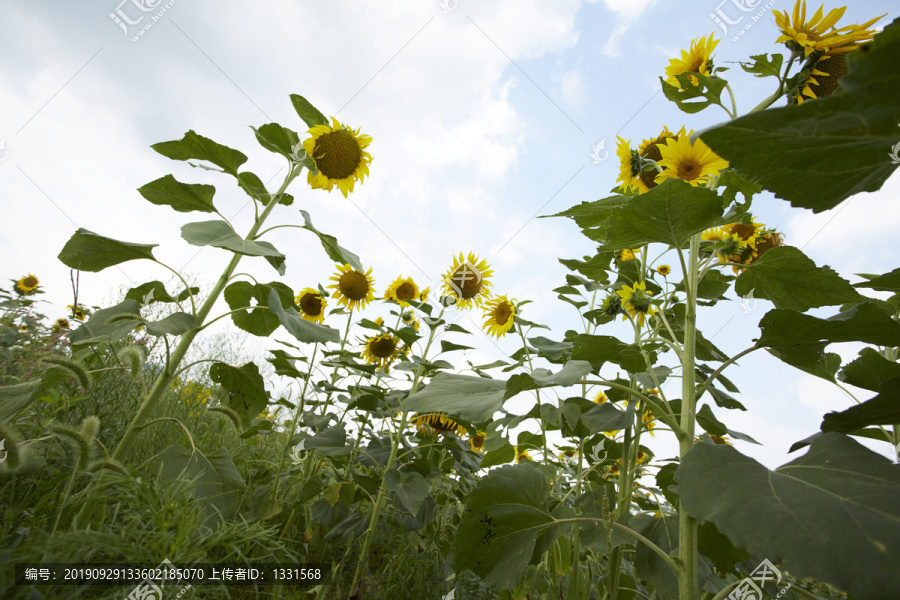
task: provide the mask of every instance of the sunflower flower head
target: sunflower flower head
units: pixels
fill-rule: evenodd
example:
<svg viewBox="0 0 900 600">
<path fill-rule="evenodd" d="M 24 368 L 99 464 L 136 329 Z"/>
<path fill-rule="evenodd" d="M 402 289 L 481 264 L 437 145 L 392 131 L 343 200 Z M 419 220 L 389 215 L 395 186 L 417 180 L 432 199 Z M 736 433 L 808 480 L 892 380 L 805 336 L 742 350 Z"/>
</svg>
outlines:
<svg viewBox="0 0 900 600">
<path fill-rule="evenodd" d="M 655 315 L 656 311 L 656 307 L 651 303 L 652 292 L 647 292 L 645 282 L 639 282 L 631 286 L 624 286 L 616 292 L 621 298 L 622 304 L 624 308 L 630 316 L 638 321 L 639 326 L 644 326 L 646 318 Z M 628 318 L 623 314 L 623 319 Z"/>
<path fill-rule="evenodd" d="M 708 183 L 711 178 L 717 177 L 720 171 L 728 167 L 728 162 L 717 155 L 701 140 L 691 143 L 690 139 L 693 129 L 686 135 L 682 135 L 675 139 L 667 139 L 665 145 L 659 148 L 662 157 L 658 164 L 665 169 L 655 177 L 655 182 L 658 184 L 669 178 L 676 178 L 681 179 L 696 187 Z"/>
<path fill-rule="evenodd" d="M 363 356 L 369 364 L 378 364 L 381 368 L 386 368 L 397 359 L 400 353 L 400 339 L 391 334 L 383 334 L 376 336 L 370 337 L 366 339 L 363 351 Z"/>
<path fill-rule="evenodd" d="M 622 299 L 617 293 L 610 293 L 603 301 L 599 311 L 608 316 L 614 316 L 618 314 L 622 314 L 624 310 L 622 306 Z"/>
<path fill-rule="evenodd" d="M 621 182 L 622 189 L 626 191 L 633 191 L 642 192 L 647 191 L 642 184 L 640 177 L 641 173 L 640 158 L 640 153 L 630 148 L 630 140 L 625 140 L 621 137 L 617 137 L 618 141 L 617 146 L 617 155 L 620 160 L 620 171 L 616 183 Z"/>
<path fill-rule="evenodd" d="M 806 0 L 797 0 L 791 16 L 785 11 L 772 11 L 781 34 L 776 40 L 776 44 L 782 42 L 793 52 L 802 53 L 807 57 L 816 52 L 831 53 L 843 53 L 853 50 L 861 44 L 869 41 L 875 36 L 875 31 L 867 29 L 886 15 L 875 18 L 863 24 L 855 24 L 837 28 L 837 23 L 843 15 L 847 7 L 830 10 L 826 16 L 823 5 L 807 20 Z"/>
<path fill-rule="evenodd" d="M 646 192 L 658 185 L 655 179 L 660 170 L 652 166 L 654 162 L 661 170 L 666 168 L 658 163 L 662 158 L 660 147 L 665 145 L 669 139 L 676 140 L 685 134 L 684 126 L 676 133 L 671 132 L 668 128 L 664 126 L 662 132 L 657 136 L 653 138 L 643 140 L 638 149 L 638 159 L 646 165 L 651 166 L 642 169 L 637 175 L 637 179 L 635 185 L 640 193 Z"/>
<path fill-rule="evenodd" d="M 671 272 L 671 267 L 668 265 L 660 265 L 656 270 L 658 274 L 664 277 L 667 277 Z"/>
<path fill-rule="evenodd" d="M 432 435 L 435 433 L 442 433 L 460 436 L 466 434 L 466 429 L 444 412 L 417 414 L 412 422 L 415 425 L 419 432 L 425 435 Z"/>
<path fill-rule="evenodd" d="M 16 281 L 14 288 L 19 295 L 26 295 L 34 293 L 38 290 L 39 282 L 38 277 L 32 274 L 29 274 Z"/>
<path fill-rule="evenodd" d="M 310 171 L 307 178 L 310 186 L 314 189 L 324 189 L 330 192 L 336 185 L 345 198 L 352 192 L 356 181 L 362 182 L 365 176 L 369 174 L 368 166 L 373 158 L 365 150 L 372 141 L 370 136 L 360 134 L 358 129 L 354 131 L 338 122 L 336 118 L 332 117 L 332 125 L 318 124 L 307 131 L 312 137 L 303 142 L 303 148 L 316 165 L 317 172 Z"/>
<path fill-rule="evenodd" d="M 56 320 L 53 328 L 59 331 L 63 330 L 67 330 L 71 328 L 68 319 L 61 318 Z"/>
<path fill-rule="evenodd" d="M 510 331 L 514 324 L 517 311 L 515 303 L 515 300 L 509 300 L 506 295 L 491 298 L 484 304 L 484 315 L 485 321 L 483 327 L 487 332 L 489 336 L 493 336 L 498 339 Z"/>
<path fill-rule="evenodd" d="M 642 421 L 645 428 L 652 437 L 656 437 L 652 430 L 655 426 L 655 419 L 651 410 L 647 409 L 644 412 L 642 416 Z"/>
<path fill-rule="evenodd" d="M 530 455 L 526 449 L 519 450 L 517 445 L 516 447 L 515 445 L 514 450 L 516 457 L 516 462 L 518 463 L 524 460 L 533 461 L 532 457 Z"/>
<path fill-rule="evenodd" d="M 675 76 L 684 73 L 698 73 L 705 76 L 711 75 L 714 69 L 712 54 L 720 40 L 713 40 L 714 33 L 708 36 L 699 38 L 693 40 L 688 51 L 681 50 L 681 58 L 670 59 L 670 64 L 665 70 L 668 84 L 681 88 L 681 84 Z M 700 82 L 696 77 L 690 76 L 691 83 L 696 85 Z"/>
<path fill-rule="evenodd" d="M 410 306 L 408 300 L 418 301 L 420 297 L 419 289 L 412 277 L 404 278 L 400 276 L 386 289 L 384 296 L 384 300 L 392 300 L 404 307 Z"/>
<path fill-rule="evenodd" d="M 464 309 L 474 306 L 481 307 L 486 299 L 490 297 L 491 277 L 493 272 L 485 260 L 480 260 L 471 251 L 466 259 L 462 253 L 458 257 L 454 257 L 453 265 L 443 278 L 445 295 L 452 297 L 456 302 L 457 307 Z"/>
<path fill-rule="evenodd" d="M 78 321 L 84 321 L 86 317 L 86 313 L 84 308 L 80 304 L 76 305 L 67 305 L 67 307 L 70 311 L 72 318 Z"/>
<path fill-rule="evenodd" d="M 471 450 L 475 452 L 484 453 L 485 451 L 484 447 L 486 438 L 486 433 L 483 431 L 477 431 L 469 440 Z"/>
<path fill-rule="evenodd" d="M 329 279 L 336 282 L 328 287 L 336 290 L 335 295 L 338 302 L 351 310 L 358 308 L 364 308 L 366 304 L 374 299 L 374 281 L 371 277 L 371 268 L 364 272 L 352 268 L 349 264 L 339 265 L 337 273 Z"/>
<path fill-rule="evenodd" d="M 608 398 L 605 393 L 601 390 L 597 395 L 595 398 L 595 403 L 600 404 L 604 403 L 608 401 Z"/>
<path fill-rule="evenodd" d="M 327 303 L 320 292 L 314 288 L 306 287 L 299 294 L 295 296 L 294 301 L 299 308 L 301 317 L 306 320 L 316 323 L 322 323 L 324 319 Z"/>
<path fill-rule="evenodd" d="M 619 260 L 624 261 L 633 260 L 637 257 L 635 255 L 640 253 L 640 249 L 622 249 L 619 256 Z"/>
</svg>

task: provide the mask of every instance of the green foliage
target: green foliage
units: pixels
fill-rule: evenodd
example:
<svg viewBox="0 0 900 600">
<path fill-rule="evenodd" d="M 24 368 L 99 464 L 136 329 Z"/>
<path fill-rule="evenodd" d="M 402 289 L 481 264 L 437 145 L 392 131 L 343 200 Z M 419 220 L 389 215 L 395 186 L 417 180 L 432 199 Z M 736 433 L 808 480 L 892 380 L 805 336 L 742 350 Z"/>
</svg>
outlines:
<svg viewBox="0 0 900 600">
<path fill-rule="evenodd" d="M 120 241 L 98 235 L 81 227 L 68 241 L 58 257 L 62 263 L 71 268 L 91 272 L 98 272 L 115 265 L 132 260 L 143 259 L 155 260 L 152 254 L 152 250 L 157 244 L 138 244 Z"/>
</svg>

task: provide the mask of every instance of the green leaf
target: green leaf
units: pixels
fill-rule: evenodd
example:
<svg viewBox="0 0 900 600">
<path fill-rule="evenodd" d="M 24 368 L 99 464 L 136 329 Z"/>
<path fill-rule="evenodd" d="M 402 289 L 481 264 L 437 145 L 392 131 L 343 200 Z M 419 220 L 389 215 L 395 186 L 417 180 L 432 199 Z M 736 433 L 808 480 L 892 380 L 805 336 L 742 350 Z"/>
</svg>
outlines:
<svg viewBox="0 0 900 600">
<path fill-rule="evenodd" d="M 541 356 L 551 361 L 560 361 L 567 355 L 571 353 L 574 348 L 574 344 L 567 342 L 557 342 L 541 336 L 536 336 L 527 340 L 535 349 L 537 349 Z"/>
<path fill-rule="evenodd" d="M 511 376 L 506 385 L 505 401 L 523 391 L 556 386 L 561 386 L 565 387 L 573 385 L 590 373 L 592 369 L 591 363 L 583 360 L 574 360 L 566 363 L 558 373 L 551 373 L 548 369 L 536 368 L 531 374 L 523 373 Z"/>
<path fill-rule="evenodd" d="M 681 86 L 674 86 L 661 77 L 659 78 L 662 85 L 662 90 L 667 99 L 673 102 L 685 113 L 693 114 L 701 111 L 713 104 L 721 105 L 721 94 L 727 84 L 727 80 L 714 76 L 707 76 L 697 73 L 682 73 L 674 76 L 679 82 Z M 698 83 L 693 83 L 691 79 L 696 79 Z M 705 100 L 696 100 L 701 97 Z"/>
<path fill-rule="evenodd" d="M 422 475 L 416 472 L 402 473 L 394 467 L 385 473 L 385 486 L 387 490 L 397 493 L 399 499 L 402 505 L 413 515 L 417 514 L 420 508 L 424 503 L 429 493 L 429 486 Z"/>
<path fill-rule="evenodd" d="M 515 447 L 507 441 L 503 439 L 503 445 L 498 448 L 488 451 L 480 463 L 480 468 L 485 469 L 489 467 L 512 462 L 516 458 Z"/>
<path fill-rule="evenodd" d="M 827 319 L 822 319 L 800 313 L 790 309 L 775 309 L 768 312 L 759 323 L 762 333 L 758 345 L 769 347 L 811 345 L 826 342 L 830 343 L 856 341 L 876 345 L 892 347 L 900 340 L 900 325 L 895 321 L 876 304 L 869 302 L 865 302 Z"/>
<path fill-rule="evenodd" d="M 61 262 L 70 268 L 90 272 L 98 272 L 108 267 L 132 260 L 143 259 L 155 260 L 152 254 L 152 249 L 158 244 L 139 244 L 124 242 L 101 236 L 81 227 L 67 242 L 58 257 Z"/>
<path fill-rule="evenodd" d="M 313 225 L 309 215 L 304 209 L 300 211 L 305 223 L 302 228 L 309 230 L 319 237 L 320 241 L 328 256 L 337 263 L 342 264 L 348 264 L 356 270 L 363 270 L 359 257 L 355 254 L 338 245 L 337 241 L 335 237 L 318 231 Z"/>
<path fill-rule="evenodd" d="M 772 54 L 770 60 L 768 54 L 761 54 L 759 55 L 751 55 L 752 63 L 740 63 L 744 71 L 754 74 L 757 77 L 767 77 L 769 76 L 780 77 L 784 56 L 780 54 Z"/>
<path fill-rule="evenodd" d="M 326 456 L 334 456 L 349 455 L 351 451 L 346 442 L 346 431 L 343 426 L 337 426 L 328 428 L 313 436 L 303 439 L 303 449 L 314 449 Z"/>
<path fill-rule="evenodd" d="M 855 284 L 854 287 L 859 287 L 870 288 L 879 291 L 900 292 L 900 267 L 890 272 L 882 275 L 872 275 L 860 274 L 861 277 L 865 277 L 867 281 Z"/>
<path fill-rule="evenodd" d="M 628 426 L 633 424 L 634 419 L 633 414 L 633 410 L 630 406 L 625 412 L 616 407 L 610 402 L 607 402 L 597 405 L 581 416 L 581 421 L 587 428 L 591 434 L 595 434 L 607 431 L 612 431 L 623 430 Z"/>
<path fill-rule="evenodd" d="M 265 246 L 257 242 L 246 240 L 239 236 L 227 222 L 213 221 L 196 222 L 185 224 L 181 229 L 183 239 L 192 245 L 201 246 L 211 246 L 231 251 L 235 253 L 250 256 L 269 256 L 284 259 L 284 255 L 273 249 L 271 245 Z"/>
<path fill-rule="evenodd" d="M 723 190 L 722 197 L 728 205 L 737 202 L 737 193 L 741 193 L 744 198 L 744 202 L 739 204 L 740 209 L 749 208 L 753 196 L 761 192 L 763 188 L 758 183 L 751 181 L 730 168 L 725 170 L 720 174 L 717 187 L 718 190 Z"/>
<path fill-rule="evenodd" d="M 852 433 L 858 430 L 871 425 L 888 425 L 900 423 L 900 377 L 895 377 L 882 385 L 878 396 L 840 412 L 832 412 L 825 414 L 821 426 L 823 432 L 835 431 L 842 433 Z"/>
<path fill-rule="evenodd" d="M 679 495 L 684 508 L 700 521 L 710 521 L 738 547 L 785 566 L 794 575 L 828 581 L 862 600 L 892 598 L 900 587 L 900 571 L 893 567 L 900 562 L 900 504 L 896 500 L 900 491 L 900 467 L 848 437 L 833 432 L 813 441 L 808 454 L 772 471 L 728 445 L 697 444 L 685 455 L 676 474 Z"/>
<path fill-rule="evenodd" d="M 13 385 L 0 387 L 0 422 L 8 421 L 12 421 L 19 411 L 30 405 L 40 394 L 43 390 L 42 379 L 39 378 Z"/>
<path fill-rule="evenodd" d="M 454 542 L 454 565 L 457 573 L 469 568 L 483 578 L 484 584 L 510 590 L 523 580 L 536 543 L 537 533 L 553 524 L 554 519 L 547 509 L 549 493 L 545 477 L 537 468 L 526 463 L 501 467 L 488 473 L 468 496 L 467 509 L 460 523 Z"/>
<path fill-rule="evenodd" d="M 726 435 L 728 431 L 727 427 L 716 418 L 709 405 L 704 404 L 697 413 L 696 418 L 701 427 L 707 432 L 714 435 L 722 436 Z"/>
<path fill-rule="evenodd" d="M 216 190 L 214 186 L 202 184 L 185 184 L 178 181 L 171 175 L 167 175 L 138 188 L 139 193 L 150 202 L 157 205 L 167 205 L 179 212 L 187 212 L 196 211 L 212 213 L 217 211 L 212 201 Z"/>
<path fill-rule="evenodd" d="M 637 543 L 634 558 L 634 565 L 638 574 L 649 582 L 660 597 L 668 597 L 673 598 L 678 595 L 678 580 L 671 567 L 653 551 L 643 543 Z M 639 515 L 629 519 L 628 525 L 633 529 L 648 539 L 665 552 L 669 554 L 678 548 L 678 535 L 679 525 L 677 517 L 663 516 L 659 519 L 649 515 Z M 701 582 L 703 579 L 703 569 L 701 564 Z"/>
<path fill-rule="evenodd" d="M 159 281 L 151 281 L 130 289 L 125 296 L 126 300 L 130 299 L 135 301 L 140 305 L 144 305 L 146 300 L 147 305 L 151 304 L 155 302 L 173 303 L 177 300 L 168 294 L 163 284 Z"/>
<path fill-rule="evenodd" d="M 329 125 L 328 119 L 307 100 L 303 97 L 295 94 L 291 94 L 290 98 L 296 112 L 307 125 L 311 128 L 317 125 Z"/>
<path fill-rule="evenodd" d="M 775 347 L 767 348 L 768 352 L 785 363 L 820 378 L 833 382 L 835 374 L 841 365 L 841 357 L 835 353 L 828 353 L 824 351 L 828 343 L 819 344 Z"/>
<path fill-rule="evenodd" d="M 211 520 L 216 524 L 228 518 L 235 512 L 239 499 L 238 491 L 244 487 L 244 482 L 236 468 L 230 455 L 224 447 L 206 457 L 198 450 L 192 451 L 178 444 L 166 448 L 159 456 L 160 464 L 160 477 L 163 481 L 172 482 L 185 479 L 192 482 L 188 493 L 200 503 L 204 524 Z"/>
<path fill-rule="evenodd" d="M 702 299 L 713 300 L 719 300 L 724 299 L 724 295 L 731 287 L 731 283 L 735 280 L 734 276 L 724 274 L 716 270 L 711 270 L 703 276 L 699 283 L 697 291 L 697 297 Z M 684 282 L 680 282 L 674 286 L 675 291 L 685 292 Z"/>
<path fill-rule="evenodd" d="M 169 335 L 180 336 L 196 327 L 196 320 L 192 315 L 182 312 L 176 312 L 159 321 L 151 321 L 145 322 L 147 331 L 150 335 L 157 336 Z"/>
<path fill-rule="evenodd" d="M 636 248 L 648 243 L 657 242 L 680 248 L 692 235 L 728 221 L 722 217 L 722 200 L 714 191 L 701 187 L 695 187 L 679 179 L 668 179 L 648 192 L 634 198 L 627 204 L 614 211 L 610 217 L 605 246 L 610 249 Z"/>
<path fill-rule="evenodd" d="M 264 257 L 267 262 L 275 268 L 279 275 L 284 276 L 286 270 L 285 257 L 280 255 L 276 256 L 266 256 Z M 257 241 L 258 245 L 271 250 L 276 253 L 278 252 L 274 245 L 266 241 Z"/>
<path fill-rule="evenodd" d="M 467 346 L 458 344 L 445 340 L 441 340 L 441 353 L 462 350 L 469 350 L 474 348 Z"/>
<path fill-rule="evenodd" d="M 847 57 L 849 73 L 841 79 L 839 89 L 830 97 L 746 115 L 701 133 L 700 137 L 719 155 L 729 161 L 732 167 L 760 183 L 780 198 L 790 201 L 793 206 L 811 208 L 815 213 L 835 207 L 843 200 L 861 192 L 878 190 L 898 166 L 891 163 L 890 150 L 900 137 L 900 104 L 882 99 L 900 97 L 900 78 L 897 73 L 896 56 L 900 55 L 900 25 L 895 21 L 876 36 L 864 51 L 848 53 Z"/>
<path fill-rule="evenodd" d="M 239 281 L 229 285 L 224 291 L 224 298 L 232 311 L 232 320 L 237 327 L 254 335 L 262 337 L 267 337 L 275 331 L 281 324 L 279 317 L 269 309 L 268 304 L 271 289 L 276 291 L 282 307 L 289 308 L 294 305 L 292 290 L 282 283 L 276 282 L 271 282 L 267 284 L 253 284 L 243 281 Z M 250 305 L 252 299 L 258 303 L 250 310 L 238 310 Z"/>
<path fill-rule="evenodd" d="M 769 249 L 748 269 L 739 276 L 735 285 L 735 291 L 740 297 L 745 297 L 752 292 L 754 298 L 771 300 L 777 308 L 793 309 L 802 312 L 818 307 L 862 302 L 866 300 L 848 282 L 828 267 L 817 267 L 814 262 L 798 249 L 788 246 L 782 246 Z"/>
<path fill-rule="evenodd" d="M 621 195 L 617 195 L 591 202 L 584 202 L 579 205 L 550 216 L 557 217 L 563 216 L 572 218 L 588 238 L 595 241 L 605 241 L 609 227 L 610 219 L 616 210 L 628 204 L 633 198 Z"/>
<path fill-rule="evenodd" d="M 479 377 L 442 373 L 438 373 L 426 386 L 416 393 L 409 396 L 401 403 L 400 410 L 418 412 L 444 412 L 474 423 L 483 423 L 503 406 L 506 382 Z"/>
<path fill-rule="evenodd" d="M 228 406 L 234 410 L 242 419 L 245 426 L 249 426 L 251 420 L 255 418 L 267 408 L 269 396 L 265 388 L 265 384 L 257 366 L 251 362 L 237 368 L 221 362 L 216 362 L 210 367 L 209 372 L 211 380 L 219 384 L 229 392 Z"/>
<path fill-rule="evenodd" d="M 257 139 L 261 146 L 272 152 L 280 154 L 290 160 L 293 159 L 294 150 L 300 141 L 298 133 L 282 126 L 276 123 L 269 123 L 258 128 L 252 128 Z"/>
<path fill-rule="evenodd" d="M 298 340 L 305 343 L 323 343 L 340 341 L 340 334 L 338 330 L 325 326 L 313 323 L 302 318 L 299 313 L 291 308 L 283 309 L 279 300 L 279 295 L 277 289 L 271 289 L 269 293 L 268 308 L 277 315 L 278 319 L 288 332 Z"/>
<path fill-rule="evenodd" d="M 572 360 L 585 360 L 590 362 L 595 369 L 607 362 L 618 364 L 624 369 L 632 373 L 639 373 L 645 371 L 649 366 L 637 345 L 624 343 L 612 336 L 600 336 L 581 334 L 574 339 L 574 349 L 571 355 Z M 654 359 L 654 353 L 650 352 L 651 363 Z"/>
<path fill-rule="evenodd" d="M 884 382 L 895 377 L 900 377 L 900 364 L 885 358 L 878 352 L 871 348 L 865 348 L 859 353 L 860 357 L 844 366 L 839 375 L 840 380 L 847 384 L 877 392 Z"/>
<path fill-rule="evenodd" d="M 77 350 L 89 344 L 106 343 L 114 342 L 122 339 L 142 323 L 138 321 L 118 321 L 107 324 L 110 319 L 119 315 L 139 313 L 140 307 L 137 301 L 129 299 L 124 301 L 117 305 L 112 307 L 95 311 L 88 320 L 70 334 L 69 340 L 73 348 Z"/>
<path fill-rule="evenodd" d="M 237 177 L 239 167 L 247 161 L 247 157 L 241 152 L 219 144 L 194 132 L 190 129 L 181 140 L 170 141 L 158 143 L 151 146 L 154 150 L 170 159 L 184 161 L 193 159 L 208 161 L 222 168 L 225 172 Z"/>
</svg>

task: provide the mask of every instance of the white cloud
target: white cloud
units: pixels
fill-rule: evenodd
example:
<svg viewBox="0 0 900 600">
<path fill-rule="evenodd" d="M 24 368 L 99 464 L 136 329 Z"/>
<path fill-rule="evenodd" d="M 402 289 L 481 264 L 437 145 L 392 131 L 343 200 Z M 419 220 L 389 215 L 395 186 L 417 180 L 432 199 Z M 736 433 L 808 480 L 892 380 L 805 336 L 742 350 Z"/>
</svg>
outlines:
<svg viewBox="0 0 900 600">
<path fill-rule="evenodd" d="M 618 57 L 622 55 L 622 43 L 625 35 L 631 27 L 631 24 L 627 22 L 622 22 L 617 24 L 613 32 L 603 47 L 603 55 L 610 57 Z"/>
</svg>

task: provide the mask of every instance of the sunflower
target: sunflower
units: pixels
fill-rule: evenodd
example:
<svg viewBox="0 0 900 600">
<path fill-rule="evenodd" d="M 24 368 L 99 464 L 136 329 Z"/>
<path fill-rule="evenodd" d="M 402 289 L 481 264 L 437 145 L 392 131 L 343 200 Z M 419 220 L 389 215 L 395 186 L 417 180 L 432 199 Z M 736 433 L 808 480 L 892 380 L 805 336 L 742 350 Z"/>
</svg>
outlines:
<svg viewBox="0 0 900 600">
<path fill-rule="evenodd" d="M 332 116 L 332 126 L 318 124 L 307 131 L 313 136 L 303 142 L 304 149 L 315 163 L 317 172 L 308 172 L 308 182 L 313 189 L 324 189 L 330 192 L 337 185 L 345 198 L 354 188 L 355 180 L 362 182 L 365 176 L 369 174 L 368 166 L 373 157 L 364 150 L 373 141 L 370 136 L 359 134 L 359 128 L 355 131 L 341 124 Z"/>
<path fill-rule="evenodd" d="M 727 235 L 736 235 L 747 245 L 751 247 L 755 250 L 757 245 L 757 240 L 760 236 L 765 226 L 756 222 L 751 218 L 751 224 L 733 223 L 724 226 L 723 229 Z"/>
<path fill-rule="evenodd" d="M 359 270 L 353 269 L 349 264 L 339 265 L 337 273 L 329 279 L 337 282 L 327 287 L 336 290 L 335 295 L 337 301 L 352 310 L 358 307 L 363 309 L 366 304 L 374 299 L 374 281 L 370 276 L 372 269 L 370 268 L 364 273 Z"/>
<path fill-rule="evenodd" d="M 385 300 L 392 300 L 404 307 L 410 306 L 408 300 L 418 301 L 420 298 L 420 293 L 418 287 L 412 277 L 404 278 L 400 276 L 385 290 L 384 297 Z"/>
<path fill-rule="evenodd" d="M 644 424 L 646 429 L 651 436 L 656 437 L 652 430 L 655 426 L 655 420 L 652 411 L 648 409 L 649 410 L 645 410 L 642 416 L 642 421 Z"/>
<path fill-rule="evenodd" d="M 387 367 L 396 360 L 400 353 L 400 339 L 389 333 L 367 338 L 363 352 L 363 356 L 369 364 L 377 364 L 383 368 Z"/>
<path fill-rule="evenodd" d="M 714 250 L 720 263 L 730 262 L 737 259 L 747 246 L 746 242 L 736 233 L 729 233 L 725 227 L 717 227 L 704 231 L 701 236 L 702 241 L 713 242 L 714 247 L 710 251 Z"/>
<path fill-rule="evenodd" d="M 487 330 L 489 336 L 494 336 L 498 339 L 510 331 L 514 323 L 517 312 L 515 300 L 508 300 L 506 295 L 502 295 L 488 300 L 484 308 L 484 316 L 485 320 L 483 328 Z"/>
<path fill-rule="evenodd" d="M 322 323 L 324 319 L 327 302 L 319 291 L 315 289 L 307 287 L 300 292 L 294 299 L 295 303 L 300 309 L 301 318 L 316 323 Z"/>
<path fill-rule="evenodd" d="M 430 292 L 430 287 L 428 287 L 421 291 L 421 292 L 419 300 L 421 303 L 427 303 Z"/>
<path fill-rule="evenodd" d="M 420 322 L 415 316 L 414 312 L 411 310 L 406 310 L 401 313 L 401 322 L 405 325 L 411 327 L 418 332 L 420 328 Z"/>
<path fill-rule="evenodd" d="M 668 265 L 660 265 L 656 270 L 658 274 L 664 277 L 667 277 L 671 272 L 671 267 Z"/>
<path fill-rule="evenodd" d="M 761 258 L 764 253 L 773 248 L 783 245 L 783 236 L 775 230 L 771 231 L 763 230 L 758 233 L 755 238 L 753 247 L 747 246 L 743 248 L 741 252 L 731 257 L 731 262 L 737 262 L 747 265 L 755 263 Z M 733 266 L 733 271 L 737 274 L 743 271 L 744 267 Z M 753 224 L 761 228 L 764 226 L 757 224 Z"/>
<path fill-rule="evenodd" d="M 652 305 L 650 298 L 653 292 L 647 292 L 645 282 L 634 283 L 633 287 L 625 286 L 616 292 L 621 297 L 623 306 L 633 318 L 637 318 L 639 326 L 643 326 L 645 322 L 646 317 L 653 316 L 656 312 L 656 307 Z M 623 314 L 623 321 L 626 317 Z"/>
<path fill-rule="evenodd" d="M 56 320 L 54 327 L 57 330 L 70 329 L 70 323 L 66 318 L 61 318 Z"/>
<path fill-rule="evenodd" d="M 717 176 L 721 170 L 728 167 L 728 162 L 717 155 L 699 138 L 693 145 L 690 140 L 691 131 L 686 135 L 682 135 L 675 139 L 668 139 L 664 146 L 660 145 L 659 150 L 662 156 L 659 165 L 666 168 L 653 179 L 658 184 L 669 178 L 679 178 L 694 186 L 707 183 L 711 177 Z"/>
<path fill-rule="evenodd" d="M 438 413 L 430 413 L 418 415 L 414 418 L 413 423 L 420 432 L 427 435 L 433 432 L 447 433 L 453 435 L 462 435 L 466 433 L 466 429 L 460 424 L 450 417 L 445 413 L 440 412 Z"/>
<path fill-rule="evenodd" d="M 606 316 L 614 316 L 623 312 L 621 297 L 615 293 L 610 293 L 604 300 L 599 310 Z"/>
<path fill-rule="evenodd" d="M 37 276 L 30 274 L 23 277 L 16 282 L 14 287 L 15 291 L 21 295 L 32 293 L 37 290 L 39 283 Z"/>
<path fill-rule="evenodd" d="M 516 457 L 516 462 L 518 463 L 524 460 L 533 461 L 532 457 L 531 457 L 526 449 L 524 449 L 521 451 L 518 450 L 518 446 L 514 446 L 514 450 Z"/>
<path fill-rule="evenodd" d="M 481 307 L 484 300 L 490 297 L 490 289 L 492 285 L 489 278 L 494 274 L 485 260 L 479 260 L 471 251 L 466 259 L 461 252 L 459 257 L 454 257 L 454 261 L 449 271 L 444 275 L 445 294 L 455 299 L 458 307 L 463 309 L 475 306 Z"/>
<path fill-rule="evenodd" d="M 697 73 L 707 76 L 712 74 L 713 68 L 711 55 L 720 40 L 713 40 L 714 33 L 709 36 L 692 40 L 689 51 L 682 50 L 680 59 L 670 59 L 670 64 L 665 70 L 668 84 L 681 88 L 681 84 L 675 76 L 684 73 Z M 698 79 L 691 75 L 690 80 L 693 85 L 698 85 Z"/>
<path fill-rule="evenodd" d="M 640 249 L 622 249 L 619 256 L 619 260 L 624 261 L 636 259 L 635 254 L 640 253 Z"/>
<path fill-rule="evenodd" d="M 84 321 L 86 315 L 84 310 L 79 303 L 79 305 L 67 305 L 67 308 L 70 309 L 72 317 L 76 320 L 80 321 Z"/>
<path fill-rule="evenodd" d="M 621 137 L 617 137 L 618 141 L 617 146 L 617 155 L 620 159 L 620 172 L 616 182 L 621 182 L 621 186 L 626 192 L 632 190 L 641 193 L 647 191 L 641 181 L 640 177 L 641 173 L 640 168 L 640 156 L 638 152 L 631 149 L 630 144 L 630 140 L 625 140 Z"/>
<path fill-rule="evenodd" d="M 713 434 L 709 434 L 710 439 L 717 445 L 733 445 L 733 443 L 724 436 L 715 435 Z"/>
<path fill-rule="evenodd" d="M 666 143 L 670 139 L 678 139 L 685 134 L 685 130 L 683 126 L 677 133 L 673 133 L 664 126 L 662 132 L 654 138 L 650 139 L 644 139 L 638 149 L 638 154 L 640 158 L 658 163 L 663 158 L 659 148 Z M 648 191 L 657 185 L 655 179 L 659 171 L 654 168 L 639 173 L 636 184 L 641 193 Z M 658 165 L 663 171 L 665 167 Z"/>
<path fill-rule="evenodd" d="M 608 401 L 608 398 L 605 393 L 601 390 L 597 395 L 595 398 L 595 403 L 600 404 L 604 403 Z"/>
<path fill-rule="evenodd" d="M 486 438 L 486 433 L 483 431 L 476 431 L 475 435 L 471 437 L 469 441 L 470 445 L 472 451 L 477 452 L 484 453 L 485 451 L 484 446 Z"/>
<path fill-rule="evenodd" d="M 845 53 L 872 39 L 876 32 L 867 29 L 887 14 L 875 18 L 861 25 L 851 25 L 835 29 L 836 22 L 843 16 L 847 6 L 831 10 L 824 16 L 823 4 L 807 22 L 806 15 L 806 0 L 798 0 L 794 6 L 792 18 L 788 17 L 787 11 L 773 11 L 777 25 L 782 34 L 775 43 L 783 42 L 793 52 L 802 52 L 808 57 L 815 52 L 838 53 Z"/>
</svg>

